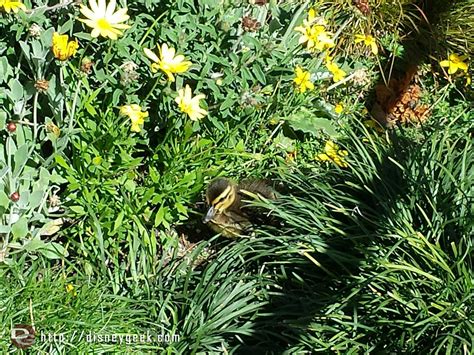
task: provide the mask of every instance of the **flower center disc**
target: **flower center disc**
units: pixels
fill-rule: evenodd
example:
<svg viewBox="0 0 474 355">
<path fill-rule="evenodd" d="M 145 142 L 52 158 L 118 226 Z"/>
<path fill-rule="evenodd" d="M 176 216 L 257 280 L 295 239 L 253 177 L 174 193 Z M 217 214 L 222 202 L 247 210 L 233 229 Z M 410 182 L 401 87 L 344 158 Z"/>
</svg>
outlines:
<svg viewBox="0 0 474 355">
<path fill-rule="evenodd" d="M 112 27 L 110 23 L 104 18 L 102 18 L 97 21 L 97 23 L 98 27 L 102 30 L 110 30 Z"/>
</svg>

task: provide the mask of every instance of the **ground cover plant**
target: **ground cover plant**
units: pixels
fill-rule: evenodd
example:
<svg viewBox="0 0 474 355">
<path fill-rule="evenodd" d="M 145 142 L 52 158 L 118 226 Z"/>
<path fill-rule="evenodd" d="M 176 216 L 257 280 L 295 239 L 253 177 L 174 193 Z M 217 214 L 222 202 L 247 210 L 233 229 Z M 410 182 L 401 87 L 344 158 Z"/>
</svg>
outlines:
<svg viewBox="0 0 474 355">
<path fill-rule="evenodd" d="M 34 352 L 104 352 L 223 353 L 254 351 L 273 353 L 332 352 L 340 353 L 387 352 L 468 354 L 473 351 L 473 174 L 472 137 L 473 131 L 472 30 L 473 1 L 252 1 L 113 1 L 61 2 L 0 0 L 0 310 L 0 348 L 4 353 L 17 349 L 10 331 L 20 323 L 35 331 Z M 231 240 L 215 234 L 201 221 L 205 211 L 204 189 L 217 176 L 266 179 L 278 190 L 278 199 L 252 202 L 273 222 L 255 226 L 249 234 Z"/>
</svg>

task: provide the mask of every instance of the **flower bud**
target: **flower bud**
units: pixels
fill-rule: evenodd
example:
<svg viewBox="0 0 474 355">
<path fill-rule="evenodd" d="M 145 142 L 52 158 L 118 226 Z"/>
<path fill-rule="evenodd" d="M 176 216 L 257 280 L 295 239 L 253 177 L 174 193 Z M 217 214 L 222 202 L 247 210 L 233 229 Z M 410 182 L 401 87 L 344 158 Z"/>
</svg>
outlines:
<svg viewBox="0 0 474 355">
<path fill-rule="evenodd" d="M 7 123 L 6 128 L 7 129 L 9 133 L 13 133 L 15 132 L 17 128 L 15 123 L 11 121 Z"/>
<path fill-rule="evenodd" d="M 14 202 L 18 202 L 20 198 L 20 194 L 17 192 L 15 192 L 10 195 L 10 200 Z"/>
</svg>

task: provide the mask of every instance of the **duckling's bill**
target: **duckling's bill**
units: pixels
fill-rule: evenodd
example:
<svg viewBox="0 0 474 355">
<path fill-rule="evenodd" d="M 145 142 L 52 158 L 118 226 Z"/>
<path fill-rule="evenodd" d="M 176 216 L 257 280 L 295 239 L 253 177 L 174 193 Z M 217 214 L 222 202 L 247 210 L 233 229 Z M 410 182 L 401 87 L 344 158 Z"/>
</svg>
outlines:
<svg viewBox="0 0 474 355">
<path fill-rule="evenodd" d="M 211 221 L 215 216 L 216 215 L 216 211 L 214 207 L 212 205 L 208 210 L 208 211 L 204 218 L 203 219 L 203 223 L 207 223 Z"/>
</svg>

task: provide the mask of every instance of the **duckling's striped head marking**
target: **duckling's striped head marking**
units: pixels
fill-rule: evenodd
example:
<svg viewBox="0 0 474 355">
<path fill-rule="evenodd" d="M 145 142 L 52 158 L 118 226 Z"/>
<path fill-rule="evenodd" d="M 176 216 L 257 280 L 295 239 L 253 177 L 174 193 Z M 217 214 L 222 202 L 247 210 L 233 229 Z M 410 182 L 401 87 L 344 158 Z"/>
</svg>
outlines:
<svg viewBox="0 0 474 355">
<path fill-rule="evenodd" d="M 222 178 L 218 178 L 210 183 L 207 189 L 206 194 L 206 198 L 207 202 L 210 207 L 203 221 L 206 223 L 212 221 L 216 215 L 220 214 L 227 210 L 236 200 L 237 190 L 236 184 L 226 179 Z"/>
<path fill-rule="evenodd" d="M 222 212 L 229 208 L 234 202 L 236 198 L 236 185 L 232 182 L 223 178 L 219 178 L 211 182 L 206 192 L 207 203 L 214 208 L 216 212 Z"/>
</svg>

